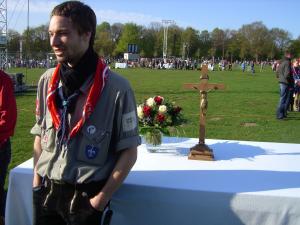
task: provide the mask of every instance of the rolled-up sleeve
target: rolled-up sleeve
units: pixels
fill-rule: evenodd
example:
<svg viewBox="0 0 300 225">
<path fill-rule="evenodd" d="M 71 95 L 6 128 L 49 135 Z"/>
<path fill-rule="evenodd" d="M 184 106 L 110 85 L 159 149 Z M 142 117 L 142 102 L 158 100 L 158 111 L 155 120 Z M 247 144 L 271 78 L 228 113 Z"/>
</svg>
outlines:
<svg viewBox="0 0 300 225">
<path fill-rule="evenodd" d="M 36 99 L 36 103 L 35 116 L 36 122 L 34 126 L 32 128 L 30 132 L 31 134 L 40 136 L 41 134 L 42 129 L 41 129 L 43 121 L 44 121 L 44 115 L 46 114 L 47 106 L 45 101 L 46 101 L 47 92 L 48 88 L 47 75 L 49 73 L 45 72 L 41 77 L 38 84 Z"/>
<path fill-rule="evenodd" d="M 117 151 L 123 150 L 128 148 L 135 147 L 141 144 L 141 139 L 139 135 L 138 126 L 138 120 L 136 108 L 136 104 L 134 94 L 132 90 L 128 89 L 120 98 L 117 104 L 119 114 L 118 112 L 116 115 L 117 116 L 115 119 L 118 129 L 118 137 L 115 149 Z"/>
</svg>

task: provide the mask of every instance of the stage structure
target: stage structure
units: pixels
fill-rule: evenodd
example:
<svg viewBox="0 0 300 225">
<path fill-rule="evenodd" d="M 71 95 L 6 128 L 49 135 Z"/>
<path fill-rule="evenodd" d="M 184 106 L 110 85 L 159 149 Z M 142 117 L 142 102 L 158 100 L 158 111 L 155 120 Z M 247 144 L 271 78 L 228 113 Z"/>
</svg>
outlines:
<svg viewBox="0 0 300 225">
<path fill-rule="evenodd" d="M 124 54 L 124 59 L 128 61 L 138 61 L 140 57 L 139 52 L 138 45 L 136 44 L 128 44 L 127 52 L 125 53 Z"/>
<path fill-rule="evenodd" d="M 167 58 L 167 50 L 168 34 L 168 29 L 169 25 L 173 25 L 175 24 L 174 20 L 162 20 L 162 22 L 164 29 L 164 33 L 163 48 L 163 57 L 164 59 Z"/>
<path fill-rule="evenodd" d="M 0 0 L 0 68 L 3 69 L 7 68 L 7 58 L 8 60 L 7 53 L 7 1 L 5 0 Z"/>
</svg>

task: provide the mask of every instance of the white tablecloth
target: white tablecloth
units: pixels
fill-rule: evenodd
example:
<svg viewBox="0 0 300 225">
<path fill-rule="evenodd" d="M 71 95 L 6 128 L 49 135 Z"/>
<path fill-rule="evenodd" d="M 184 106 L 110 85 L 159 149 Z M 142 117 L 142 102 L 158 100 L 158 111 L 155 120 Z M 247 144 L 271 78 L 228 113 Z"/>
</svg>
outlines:
<svg viewBox="0 0 300 225">
<path fill-rule="evenodd" d="M 216 161 L 201 161 L 187 160 L 188 149 L 197 143 L 197 139 L 181 138 L 165 138 L 164 142 L 176 148 L 176 153 L 148 153 L 143 143 L 139 148 L 139 153 L 137 162 L 122 186 L 113 196 L 112 205 L 114 212 L 111 225 L 219 225 L 232 225 L 237 224 L 258 225 L 293 225 L 300 224 L 300 144 L 291 144 L 256 142 L 216 140 L 206 140 L 207 144 L 214 150 Z M 30 225 L 32 221 L 31 189 L 32 177 L 32 160 L 30 160 L 11 170 L 9 187 L 7 199 L 6 220 L 6 225 Z"/>
</svg>

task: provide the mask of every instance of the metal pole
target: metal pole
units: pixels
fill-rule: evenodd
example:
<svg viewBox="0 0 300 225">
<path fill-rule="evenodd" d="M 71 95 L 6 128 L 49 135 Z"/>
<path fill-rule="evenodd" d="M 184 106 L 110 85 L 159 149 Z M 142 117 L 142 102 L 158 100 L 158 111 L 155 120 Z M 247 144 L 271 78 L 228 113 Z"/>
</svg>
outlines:
<svg viewBox="0 0 300 225">
<path fill-rule="evenodd" d="M 7 47 L 8 39 L 7 35 L 8 36 L 7 21 L 7 1 L 5 1 L 5 16 L 6 20 L 5 24 L 6 22 L 5 28 L 6 32 L 5 30 L 6 37 L 6 41 L 5 56 L 5 68 L 8 68 L 8 51 Z"/>
<path fill-rule="evenodd" d="M 167 58 L 167 43 L 168 39 L 167 41 L 168 37 L 168 27 L 170 24 L 174 24 L 176 23 L 172 20 L 162 20 L 162 23 L 164 27 L 164 33 L 163 48 L 163 57 L 164 59 Z"/>
<path fill-rule="evenodd" d="M 24 63 L 26 63 L 25 74 L 25 84 L 27 81 L 28 66 L 29 64 L 29 0 L 27 2 L 27 27 L 26 42 L 26 51 L 25 55 L 26 53 L 25 58 L 26 62 Z"/>
</svg>

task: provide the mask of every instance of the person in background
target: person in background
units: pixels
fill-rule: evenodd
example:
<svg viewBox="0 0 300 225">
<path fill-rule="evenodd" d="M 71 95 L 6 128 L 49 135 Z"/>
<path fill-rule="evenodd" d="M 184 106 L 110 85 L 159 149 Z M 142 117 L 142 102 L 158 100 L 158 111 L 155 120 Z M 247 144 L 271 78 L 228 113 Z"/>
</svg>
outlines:
<svg viewBox="0 0 300 225">
<path fill-rule="evenodd" d="M 243 72 L 245 72 L 246 68 L 246 62 L 244 60 L 241 65 L 242 71 Z"/>
<path fill-rule="evenodd" d="M 286 51 L 283 59 L 278 67 L 277 74 L 280 90 L 280 97 L 276 113 L 276 118 L 280 120 L 285 118 L 286 116 L 287 118 L 287 111 L 290 104 L 290 95 L 292 95 L 292 91 L 294 83 L 293 82 L 292 72 L 291 59 L 291 53 L 288 51 Z"/>
<path fill-rule="evenodd" d="M 296 59 L 293 64 L 293 70 L 294 88 L 294 99 L 293 110 L 299 112 L 300 110 L 300 72 L 299 61 Z"/>
<path fill-rule="evenodd" d="M 96 27 L 96 15 L 90 7 L 79 1 L 67 1 L 58 5 L 52 10 L 49 26 L 50 43 L 59 65 L 54 69 L 50 69 L 41 76 L 37 89 L 36 123 L 30 132 L 35 135 L 34 146 L 33 208 L 33 225 L 99 225 L 103 219 L 107 225 L 113 213 L 109 208 L 109 202 L 113 194 L 121 185 L 137 159 L 137 147 L 141 142 L 139 134 L 135 98 L 129 83 L 126 79 L 110 71 L 93 49 Z"/>
<path fill-rule="evenodd" d="M 253 60 L 250 62 L 251 72 L 253 75 L 255 72 L 255 68 L 254 67 L 255 65 Z"/>
<path fill-rule="evenodd" d="M 12 80 L 7 74 L 0 70 L 0 225 L 4 224 L 5 204 L 5 197 L 6 195 L 4 189 L 5 181 L 8 168 L 11 158 L 11 146 L 10 137 L 13 136 L 17 118 L 17 111 L 16 102 L 14 94 L 14 89 L 13 85 Z"/>
</svg>

